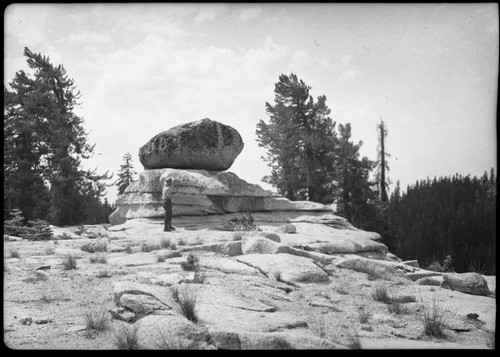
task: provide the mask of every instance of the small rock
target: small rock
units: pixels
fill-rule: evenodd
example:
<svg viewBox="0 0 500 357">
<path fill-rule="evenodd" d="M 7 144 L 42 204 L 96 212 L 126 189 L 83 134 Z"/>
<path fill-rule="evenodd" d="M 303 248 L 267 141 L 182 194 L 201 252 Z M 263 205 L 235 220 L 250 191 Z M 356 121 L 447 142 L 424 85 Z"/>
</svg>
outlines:
<svg viewBox="0 0 500 357">
<path fill-rule="evenodd" d="M 277 231 L 280 232 L 285 233 L 289 233 L 291 234 L 296 233 L 296 226 L 292 224 L 286 224 L 277 228 Z"/>
<path fill-rule="evenodd" d="M 32 323 L 33 322 L 31 317 L 28 317 L 20 319 L 20 323 L 23 325 L 31 325 Z"/>
<path fill-rule="evenodd" d="M 33 270 L 37 271 L 35 270 L 46 270 L 51 269 L 51 266 L 49 265 L 43 265 L 39 266 L 33 269 Z"/>
<path fill-rule="evenodd" d="M 122 321 L 128 322 L 132 322 L 135 318 L 135 314 L 131 312 L 125 311 L 122 309 L 116 309 L 117 311 L 110 309 L 108 311 L 111 315 L 113 319 L 116 319 Z"/>
<path fill-rule="evenodd" d="M 34 323 L 37 324 L 46 324 L 52 322 L 53 322 L 53 320 L 49 318 L 45 318 L 47 319 L 40 319 L 34 320 Z"/>
<path fill-rule="evenodd" d="M 87 329 L 86 326 L 80 325 L 70 326 L 66 331 L 66 333 L 72 333 L 86 330 Z"/>
<path fill-rule="evenodd" d="M 403 261 L 402 264 L 418 268 L 420 268 L 418 261 L 419 260 L 410 260 L 408 261 Z"/>
<path fill-rule="evenodd" d="M 482 275 L 475 273 L 447 273 L 443 275 L 443 280 L 451 289 L 465 293 L 475 295 L 479 295 L 486 296 L 490 294 L 487 283 L 485 279 Z"/>
</svg>

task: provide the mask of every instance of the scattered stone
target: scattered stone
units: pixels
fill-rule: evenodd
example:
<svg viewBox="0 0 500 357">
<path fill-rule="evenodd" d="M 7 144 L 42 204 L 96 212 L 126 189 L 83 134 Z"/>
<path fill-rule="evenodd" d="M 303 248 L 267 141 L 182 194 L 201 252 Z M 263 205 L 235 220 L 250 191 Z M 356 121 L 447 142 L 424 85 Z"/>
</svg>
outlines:
<svg viewBox="0 0 500 357">
<path fill-rule="evenodd" d="M 207 251 L 219 253 L 224 254 L 230 256 L 237 256 L 242 254 L 242 241 L 233 241 L 231 242 L 213 243 L 182 247 L 178 249 L 179 252 L 196 251 Z"/>
<path fill-rule="evenodd" d="M 77 325 L 69 327 L 66 331 L 66 333 L 72 333 L 86 330 L 87 329 L 86 326 L 82 325 Z"/>
<path fill-rule="evenodd" d="M 20 318 L 20 323 L 23 325 L 31 325 L 33 322 L 32 318 L 30 317 Z"/>
<path fill-rule="evenodd" d="M 296 233 L 297 231 L 296 226 L 292 224 L 286 224 L 277 228 L 277 231 L 280 232 L 290 234 Z"/>
<path fill-rule="evenodd" d="M 157 310 L 165 310 L 170 308 L 159 301 L 151 295 L 133 294 L 124 294 L 120 297 L 119 304 L 121 306 L 127 308 L 137 314 L 143 315 L 147 315 L 153 313 Z"/>
<path fill-rule="evenodd" d="M 427 277 L 421 278 L 415 281 L 415 283 L 419 285 L 436 286 L 441 286 L 443 280 L 442 276 L 434 276 L 430 277 Z"/>
<path fill-rule="evenodd" d="M 39 319 L 32 321 L 36 324 L 46 324 L 54 321 L 52 320 L 54 319 L 46 318 L 44 319 Z"/>
<path fill-rule="evenodd" d="M 416 281 L 420 279 L 428 277 L 441 276 L 444 274 L 442 273 L 429 271 L 423 270 L 419 270 L 419 271 L 411 273 L 407 273 L 404 275 L 413 281 Z"/>
<path fill-rule="evenodd" d="M 419 260 L 410 260 L 408 261 L 403 261 L 402 264 L 403 264 L 414 267 L 419 268 L 420 268 L 418 261 Z"/>
<path fill-rule="evenodd" d="M 121 296 L 125 294 L 144 295 L 148 295 L 155 298 L 169 309 L 171 308 L 170 303 L 170 298 L 168 290 L 165 288 L 143 284 L 125 281 L 121 281 L 113 283 L 113 296 L 115 304 L 120 305 L 120 300 Z"/>
<path fill-rule="evenodd" d="M 250 254 L 235 258 L 241 262 L 249 265 L 259 270 L 270 278 L 274 278 L 278 275 L 281 280 L 285 282 L 314 282 L 329 281 L 329 276 L 311 260 L 304 257 L 296 256 L 288 254 Z"/>
<path fill-rule="evenodd" d="M 46 270 L 51 269 L 51 266 L 49 265 L 41 265 L 36 267 L 32 270 L 38 271 L 39 270 Z"/>
<path fill-rule="evenodd" d="M 109 309 L 108 311 L 112 317 L 114 319 L 126 322 L 132 322 L 134 321 L 136 317 L 135 313 L 128 311 L 126 311 L 122 310 L 124 309 L 118 310 Z"/>
<path fill-rule="evenodd" d="M 470 294 L 475 295 L 479 295 L 486 296 L 490 294 L 487 283 L 483 276 L 479 274 L 475 273 L 444 273 L 443 276 L 443 282 L 447 284 L 451 289 Z"/>
</svg>

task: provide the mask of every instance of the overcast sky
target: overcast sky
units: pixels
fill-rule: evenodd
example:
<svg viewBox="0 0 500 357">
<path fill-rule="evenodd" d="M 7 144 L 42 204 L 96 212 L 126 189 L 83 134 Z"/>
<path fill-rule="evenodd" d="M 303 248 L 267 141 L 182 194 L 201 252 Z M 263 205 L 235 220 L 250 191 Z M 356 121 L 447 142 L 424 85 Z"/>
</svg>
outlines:
<svg viewBox="0 0 500 357">
<path fill-rule="evenodd" d="M 294 73 L 310 87 L 312 97 L 326 95 L 332 118 L 338 123 L 351 123 L 354 142 L 363 141 L 361 154 L 376 160 L 377 137 L 376 126 L 382 116 L 388 128 L 387 151 L 391 153 L 389 176 L 394 183 L 399 179 L 403 188 L 421 179 L 458 174 L 480 175 L 497 164 L 496 112 L 497 108 L 499 36 L 498 4 L 263 4 L 17 4 L 8 6 L 4 13 L 4 85 L 8 84 L 19 69 L 28 70 L 22 48 L 49 56 L 53 65 L 62 64 L 81 92 L 81 107 L 75 112 L 84 118 L 89 141 L 96 144 L 94 158 L 84 161 L 85 167 L 117 173 L 123 161 L 123 154 L 131 152 L 137 173 L 144 170 L 138 159 L 139 148 L 155 135 L 174 126 L 206 117 L 234 127 L 241 135 L 246 146 L 229 170 L 248 181 L 270 188 L 260 180 L 271 171 L 261 157 L 265 153 L 257 144 L 255 130 L 259 119 L 268 120 L 264 103 L 274 101 L 274 86 L 280 74 Z M 115 187 L 107 189 L 110 202 L 116 199 Z"/>
</svg>

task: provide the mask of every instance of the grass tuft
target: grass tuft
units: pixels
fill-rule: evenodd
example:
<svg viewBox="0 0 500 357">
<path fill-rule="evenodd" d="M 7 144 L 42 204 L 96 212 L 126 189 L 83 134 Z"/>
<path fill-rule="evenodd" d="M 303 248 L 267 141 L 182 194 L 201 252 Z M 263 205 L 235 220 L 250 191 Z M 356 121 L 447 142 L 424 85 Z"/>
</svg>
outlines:
<svg viewBox="0 0 500 357">
<path fill-rule="evenodd" d="M 172 286 L 171 289 L 172 296 L 174 300 L 177 303 L 180 313 L 189 320 L 195 323 L 198 322 L 197 307 L 197 297 L 193 289 L 186 286 L 180 287 L 176 286 Z"/>
<path fill-rule="evenodd" d="M 422 321 L 424 329 L 425 334 L 433 337 L 442 338 L 446 337 L 444 331 L 448 324 L 450 317 L 446 310 L 442 306 L 437 299 L 435 294 L 433 298 L 432 304 L 429 309 L 421 300 L 422 316 Z"/>
<path fill-rule="evenodd" d="M 88 309 L 84 314 L 85 324 L 87 330 L 104 331 L 108 329 L 109 325 L 109 320 L 106 309 L 92 310 Z"/>
<path fill-rule="evenodd" d="M 123 325 L 119 328 L 117 328 L 113 331 L 114 343 L 117 348 L 121 350 L 136 350 L 140 348 L 139 341 L 139 325 L 134 324 L 132 325 Z"/>
</svg>

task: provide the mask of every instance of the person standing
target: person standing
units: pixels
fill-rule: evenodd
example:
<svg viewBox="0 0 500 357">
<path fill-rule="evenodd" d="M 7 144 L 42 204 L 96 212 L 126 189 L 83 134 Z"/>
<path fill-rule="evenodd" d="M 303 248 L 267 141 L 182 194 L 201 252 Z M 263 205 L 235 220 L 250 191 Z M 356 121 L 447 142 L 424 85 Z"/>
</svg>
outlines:
<svg viewBox="0 0 500 357">
<path fill-rule="evenodd" d="M 165 180 L 163 190 L 162 188 L 162 193 L 163 207 L 165 211 L 164 226 L 164 231 L 173 231 L 176 229 L 171 225 L 172 213 L 172 198 L 174 193 L 174 189 L 173 185 L 174 185 L 173 179 L 169 177 Z"/>
</svg>

